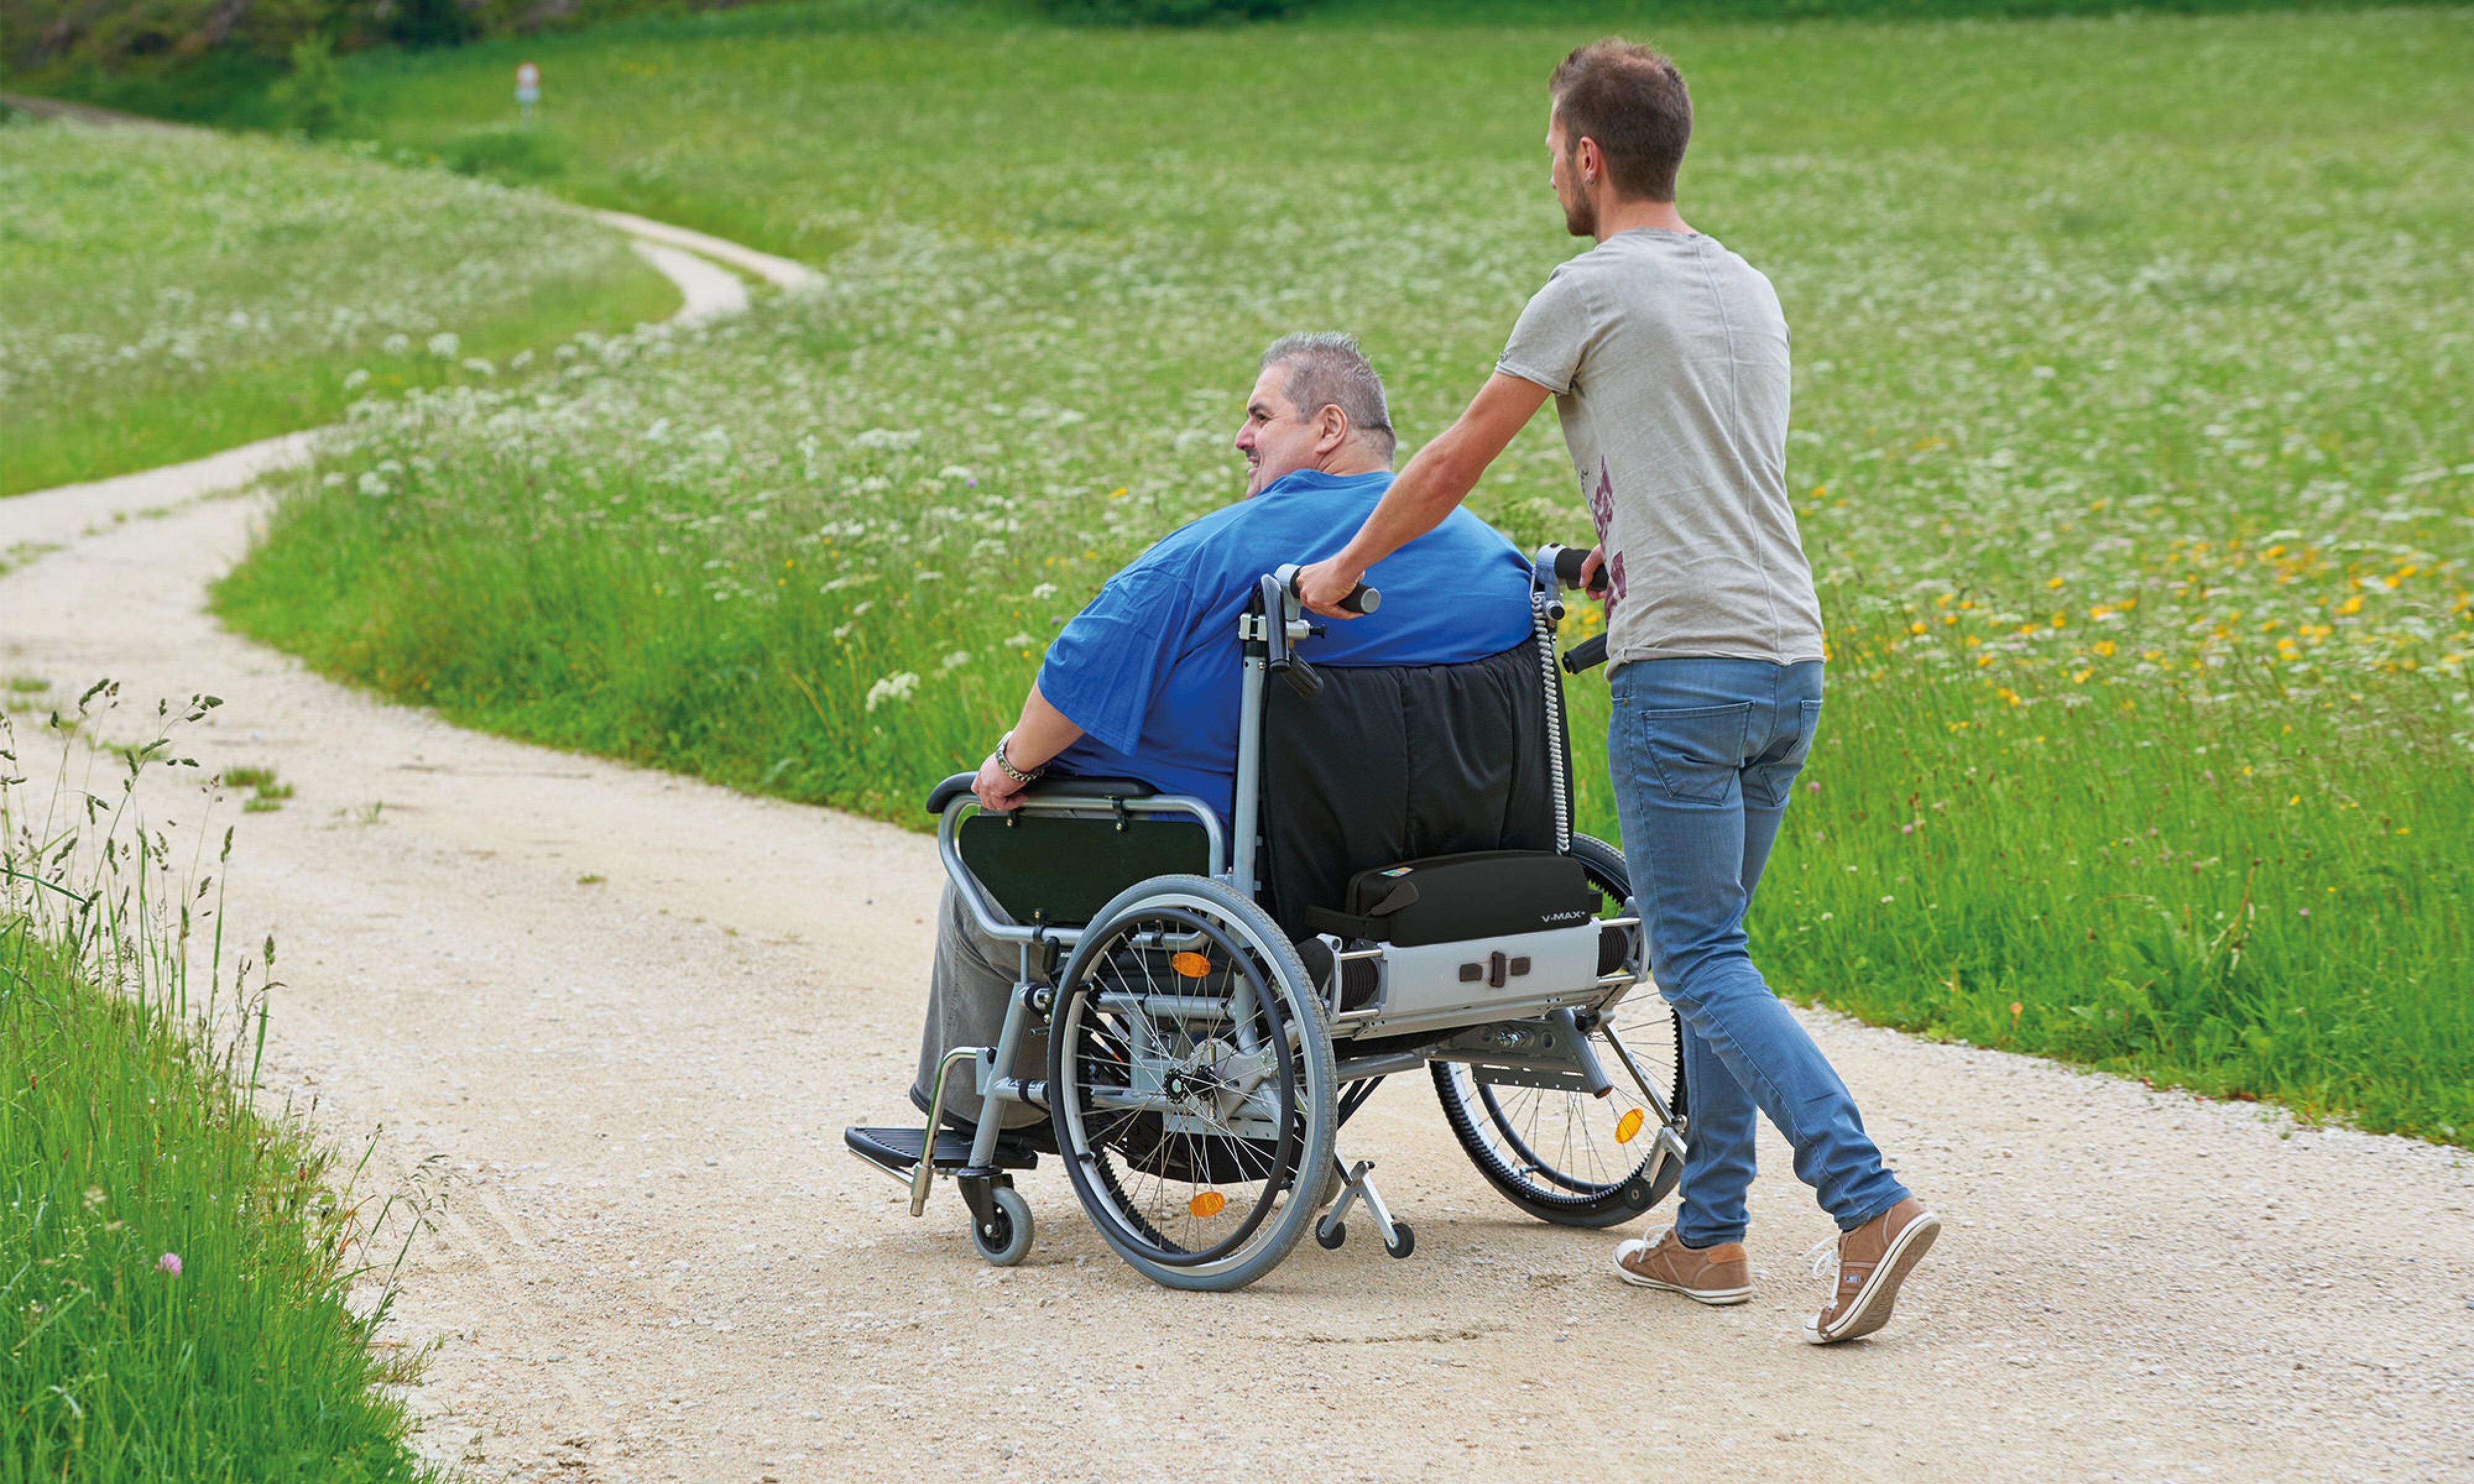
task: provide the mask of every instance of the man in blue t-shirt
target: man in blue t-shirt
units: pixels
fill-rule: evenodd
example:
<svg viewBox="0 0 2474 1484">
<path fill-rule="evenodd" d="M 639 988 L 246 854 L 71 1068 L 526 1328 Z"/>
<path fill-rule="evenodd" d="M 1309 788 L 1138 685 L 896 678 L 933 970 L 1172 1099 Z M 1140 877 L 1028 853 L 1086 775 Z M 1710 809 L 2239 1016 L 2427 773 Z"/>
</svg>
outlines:
<svg viewBox="0 0 2474 1484">
<path fill-rule="evenodd" d="M 1017 723 L 982 764 L 973 789 L 984 808 L 1007 810 L 1042 772 L 1137 778 L 1162 791 L 1201 797 L 1227 823 L 1233 807 L 1242 672 L 1237 622 L 1262 575 L 1284 563 L 1316 562 L 1336 552 L 1390 487 L 1395 440 L 1379 377 L 1350 336 L 1319 334 L 1284 336 L 1266 350 L 1235 445 L 1249 461 L 1246 498 L 1175 531 L 1119 571 L 1054 640 Z M 1387 599 L 1376 612 L 1300 645 L 1303 657 L 1322 666 L 1423 665 L 1476 660 L 1519 644 L 1532 633 L 1530 563 L 1504 536 L 1462 509 L 1365 573 Z M 995 1044 L 1013 980 L 1012 956 L 982 942 L 952 888 L 947 888 L 914 1099 L 925 1111 L 938 1060 L 950 1046 Z M 1038 1077 L 1045 1058 L 1044 1036 L 1029 1037 L 1008 1075 Z M 980 1114 L 976 1091 L 948 1088 L 946 1109 L 965 1122 Z M 1038 1122 L 1036 1109 L 1008 1109 L 1009 1125 Z"/>
</svg>

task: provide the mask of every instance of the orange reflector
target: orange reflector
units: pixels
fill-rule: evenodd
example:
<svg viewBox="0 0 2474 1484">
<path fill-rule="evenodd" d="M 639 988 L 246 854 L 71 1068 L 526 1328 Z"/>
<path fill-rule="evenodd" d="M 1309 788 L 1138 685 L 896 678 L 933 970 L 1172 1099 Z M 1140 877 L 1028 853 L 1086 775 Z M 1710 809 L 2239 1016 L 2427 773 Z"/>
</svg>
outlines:
<svg viewBox="0 0 2474 1484">
<path fill-rule="evenodd" d="M 1218 1215 L 1226 1206 L 1225 1198 L 1217 1191 L 1203 1191 L 1189 1200 L 1189 1210 L 1195 1217 L 1206 1219 Z"/>
<path fill-rule="evenodd" d="M 1629 1143 L 1639 1132 L 1644 1122 L 1644 1115 L 1641 1110 L 1636 1108 L 1626 1113 L 1618 1122 L 1615 1133 L 1616 1141 L 1620 1144 Z"/>
<path fill-rule="evenodd" d="M 1202 952 L 1183 951 L 1173 955 L 1172 966 L 1176 974 L 1189 978 L 1201 978 L 1207 976 L 1211 969 L 1210 960 Z"/>
</svg>

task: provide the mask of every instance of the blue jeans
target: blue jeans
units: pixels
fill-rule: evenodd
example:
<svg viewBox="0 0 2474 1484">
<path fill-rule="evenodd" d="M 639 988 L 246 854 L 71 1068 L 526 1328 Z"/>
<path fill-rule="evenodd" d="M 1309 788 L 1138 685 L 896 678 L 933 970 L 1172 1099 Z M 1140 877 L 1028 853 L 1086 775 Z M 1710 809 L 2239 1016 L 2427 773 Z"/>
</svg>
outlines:
<svg viewBox="0 0 2474 1484">
<path fill-rule="evenodd" d="M 1755 1173 L 1756 1108 L 1793 1146 L 1795 1168 L 1842 1231 L 1854 1230 L 1908 1196 L 1865 1133 L 1851 1093 L 1803 1027 L 1771 992 L 1750 959 L 1742 924 L 1817 727 L 1823 695 L 1822 663 L 1693 658 L 1632 661 L 1613 674 L 1609 757 L 1632 886 L 1643 918 L 1653 979 L 1682 1021 L 1688 1120 L 1676 1233 L 1689 1247 L 1741 1239 L 1747 1224 L 1745 1196 Z"/>
</svg>

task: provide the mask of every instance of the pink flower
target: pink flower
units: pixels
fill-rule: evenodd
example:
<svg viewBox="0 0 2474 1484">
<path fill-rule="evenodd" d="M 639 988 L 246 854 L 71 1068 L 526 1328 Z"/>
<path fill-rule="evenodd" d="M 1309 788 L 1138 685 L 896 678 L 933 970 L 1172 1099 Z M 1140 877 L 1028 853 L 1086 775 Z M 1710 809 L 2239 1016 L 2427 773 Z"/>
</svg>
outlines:
<svg viewBox="0 0 2474 1484">
<path fill-rule="evenodd" d="M 1816 795 L 1821 791 L 1821 785 L 1816 781 L 1807 783 L 1807 794 Z"/>
<path fill-rule="evenodd" d="M 156 1265 L 158 1270 L 173 1278 L 181 1277 L 182 1269 L 182 1259 L 177 1253 L 167 1252 L 160 1256 Z"/>
<path fill-rule="evenodd" d="M 2309 907 L 2304 907 L 2299 909 L 2299 916 L 2307 919 L 2311 915 Z"/>
</svg>

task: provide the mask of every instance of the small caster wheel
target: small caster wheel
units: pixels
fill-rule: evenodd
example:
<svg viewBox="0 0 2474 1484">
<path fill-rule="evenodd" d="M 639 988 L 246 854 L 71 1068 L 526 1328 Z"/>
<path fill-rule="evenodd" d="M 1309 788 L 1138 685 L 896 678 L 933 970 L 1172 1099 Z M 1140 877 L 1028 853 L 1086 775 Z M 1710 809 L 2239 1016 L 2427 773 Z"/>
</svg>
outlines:
<svg viewBox="0 0 2474 1484">
<path fill-rule="evenodd" d="M 1412 1255 L 1415 1245 L 1415 1233 L 1408 1223 L 1395 1221 L 1394 1225 L 1395 1238 L 1385 1242 L 1385 1250 L 1390 1257 L 1396 1259 L 1405 1258 Z"/>
<path fill-rule="evenodd" d="M 991 1218 L 986 1223 L 973 1222 L 972 1233 L 973 1242 L 982 1259 L 992 1266 L 1007 1267 L 1019 1263 L 1031 1249 L 1033 1233 L 1033 1221 L 1027 1201 L 1011 1186 L 998 1186 L 990 1192 L 992 1203 Z"/>
<path fill-rule="evenodd" d="M 1338 1250 L 1346 1241 L 1347 1231 L 1345 1223 L 1318 1223 L 1314 1230 L 1317 1242 L 1326 1250 Z"/>
</svg>

